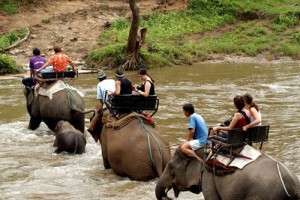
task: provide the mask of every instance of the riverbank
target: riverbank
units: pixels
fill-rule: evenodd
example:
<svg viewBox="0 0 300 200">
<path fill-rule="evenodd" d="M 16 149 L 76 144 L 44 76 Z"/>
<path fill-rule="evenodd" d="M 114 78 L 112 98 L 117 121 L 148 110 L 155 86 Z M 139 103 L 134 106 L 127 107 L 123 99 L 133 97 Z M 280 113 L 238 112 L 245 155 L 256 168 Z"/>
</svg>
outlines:
<svg viewBox="0 0 300 200">
<path fill-rule="evenodd" d="M 210 59 L 203 61 L 199 62 L 202 63 L 249 63 L 268 64 L 272 64 L 291 63 L 300 64 L 300 60 L 296 60 L 290 57 L 280 57 L 271 59 L 267 59 L 265 55 L 262 54 L 254 57 L 244 56 L 224 55 L 219 55 L 215 54 L 217 55 L 212 55 Z"/>
<path fill-rule="evenodd" d="M 187 7 L 187 1 L 172 1 L 172 3 L 161 5 L 155 0 L 147 0 L 138 2 L 142 17 L 141 24 L 152 22 L 146 26 L 149 28 L 145 45 L 142 48 L 143 57 L 148 59 L 147 67 L 161 67 L 171 65 L 189 65 L 196 63 L 300 63 L 296 43 L 300 41 L 299 26 L 298 21 L 293 21 L 293 16 L 278 19 L 273 16 L 278 12 L 263 4 L 249 6 L 253 9 L 257 6 L 265 13 L 264 17 L 259 17 L 263 13 L 251 13 L 255 16 L 244 16 L 242 12 L 240 18 L 234 18 L 229 14 L 212 16 L 211 11 L 208 15 L 199 15 L 196 11 L 194 16 L 184 11 Z M 102 55 L 106 52 L 107 56 L 101 56 L 112 62 L 114 58 L 119 58 L 123 56 L 111 53 L 113 49 L 119 47 L 116 43 L 124 46 L 126 42 L 122 37 L 127 38 L 128 30 L 122 26 L 128 24 L 131 14 L 128 4 L 121 0 L 101 1 L 94 0 L 77 1 L 56 0 L 34 6 L 29 6 L 12 16 L 0 15 L 0 27 L 1 33 L 26 26 L 30 27 L 30 35 L 27 40 L 6 52 L 10 56 L 23 66 L 27 64 L 32 52 L 32 48 L 39 47 L 44 57 L 49 58 L 53 53 L 53 45 L 58 44 L 62 46 L 63 51 L 75 62 L 88 64 L 88 58 L 91 51 L 96 50 Z M 108 66 L 99 61 L 100 56 L 94 55 L 95 70 Z M 121 19 L 114 25 L 120 27 L 114 33 L 113 26 L 109 29 L 104 25 L 117 19 Z M 30 74 L 26 72 L 12 77 L 21 77 Z M 98 38 L 104 33 L 110 37 Z M 297 9 L 296 4 L 289 7 Z M 214 28 L 208 28 L 215 24 Z M 225 23 L 222 25 L 222 18 Z M 171 13 L 167 14 L 171 11 L 177 11 Z M 282 57 L 286 55 L 292 57 Z M 152 28 L 151 23 L 155 24 Z M 106 49 L 102 47 L 111 47 Z"/>
<path fill-rule="evenodd" d="M 216 63 L 220 64 L 225 63 L 248 63 L 267 64 L 265 65 L 274 64 L 290 63 L 299 64 L 300 66 L 300 60 L 294 60 L 290 57 L 282 57 L 274 59 L 273 60 L 265 58 L 264 55 L 260 55 L 255 57 L 245 57 L 241 56 L 225 55 L 216 55 L 218 54 L 211 56 L 211 58 L 207 60 L 203 61 L 200 61 L 193 64 L 209 64 Z M 29 72 L 28 68 L 23 70 L 25 71 L 24 72 L 16 74 L 0 75 L 0 80 L 7 80 L 20 79 L 24 77 L 28 77 L 29 76 Z M 78 73 L 81 74 L 93 73 L 97 73 L 97 69 L 86 69 L 82 63 L 79 64 L 77 64 Z"/>
</svg>

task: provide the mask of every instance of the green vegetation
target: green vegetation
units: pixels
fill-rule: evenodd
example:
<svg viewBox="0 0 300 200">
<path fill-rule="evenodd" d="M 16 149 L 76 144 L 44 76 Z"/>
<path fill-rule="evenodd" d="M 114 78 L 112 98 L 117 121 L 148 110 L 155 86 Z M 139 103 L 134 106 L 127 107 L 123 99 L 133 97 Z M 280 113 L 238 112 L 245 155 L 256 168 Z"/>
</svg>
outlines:
<svg viewBox="0 0 300 200">
<path fill-rule="evenodd" d="M 189 0 L 187 10 L 163 14 L 153 13 L 141 20 L 140 27 L 147 27 L 146 45 L 143 46 L 140 55 L 145 60 L 147 67 L 157 67 L 168 66 L 176 64 L 189 64 L 196 61 L 209 59 L 212 54 L 230 54 L 251 56 L 255 56 L 263 52 L 269 54 L 269 58 L 280 56 L 290 56 L 296 59 L 300 59 L 300 5 L 296 4 L 294 0 L 267 0 L 263 1 L 255 0 Z M 130 26 L 130 21 L 123 19 L 117 19 L 104 33 L 99 36 L 99 48 L 90 52 L 87 60 L 88 66 L 117 66 L 122 64 Z"/>
<path fill-rule="evenodd" d="M 216 53 L 219 57 L 228 54 L 246 56 L 255 56 L 262 53 L 270 59 L 282 56 L 289 56 L 295 59 L 300 59 L 300 5 L 293 0 L 188 0 L 188 9 L 180 11 L 165 13 L 152 13 L 147 16 L 143 16 L 140 22 L 140 27 L 147 27 L 146 44 L 141 48 L 140 55 L 147 67 L 159 67 L 183 64 L 189 64 L 199 61 L 209 59 Z M 107 28 L 105 32 L 99 36 L 98 47 L 89 53 L 86 64 L 90 67 L 95 67 L 104 66 L 113 68 L 124 63 L 125 57 L 125 47 L 127 42 L 130 26 L 130 22 L 128 19 L 120 18 L 112 22 L 111 26 Z M 0 12 L 11 14 L 15 13 L 20 6 L 29 3 L 42 3 L 42 0 L 2 0 L 0 3 Z M 13 31 L 4 35 L 0 36 L 0 51 L 4 49 L 26 35 L 26 29 L 19 31 Z M 102 3 L 101 8 L 108 8 L 108 3 Z M 50 20 L 42 20 L 46 25 Z"/>
<path fill-rule="evenodd" d="M 30 3 L 37 3 L 41 1 L 39 0 L 1 0 L 0 3 L 0 13 L 3 12 L 8 14 L 9 15 L 15 14 L 20 6 L 21 5 L 27 4 Z"/>
<path fill-rule="evenodd" d="M 0 54 L 0 73 L 1 75 L 6 74 L 8 74 L 17 73 L 21 71 L 21 67 L 17 65 L 14 59 L 10 58 L 10 57 L 3 54 Z"/>
<path fill-rule="evenodd" d="M 27 32 L 27 28 L 22 29 L 24 30 L 17 31 L 15 30 L 11 32 L 5 34 L 1 36 L 0 37 L 0 52 L 4 50 L 6 48 L 13 44 L 20 39 L 24 38 L 26 36 Z M 21 71 L 21 67 L 16 64 L 15 60 L 10 57 L 3 54 L 0 54 L 0 74 L 7 74 L 16 73 Z"/>
<path fill-rule="evenodd" d="M 18 1 L 16 0 L 11 0 L 13 1 L 7 0 L 3 0 L 1 1 L 0 2 L 0 12 L 2 12 L 6 13 L 10 15 L 15 14 L 18 8 Z"/>
<path fill-rule="evenodd" d="M 0 35 L 0 51 L 2 51 L 6 48 L 13 44 L 19 40 L 23 38 L 27 35 L 29 29 L 25 28 L 21 30 L 14 30 L 10 32 L 3 35 Z"/>
</svg>

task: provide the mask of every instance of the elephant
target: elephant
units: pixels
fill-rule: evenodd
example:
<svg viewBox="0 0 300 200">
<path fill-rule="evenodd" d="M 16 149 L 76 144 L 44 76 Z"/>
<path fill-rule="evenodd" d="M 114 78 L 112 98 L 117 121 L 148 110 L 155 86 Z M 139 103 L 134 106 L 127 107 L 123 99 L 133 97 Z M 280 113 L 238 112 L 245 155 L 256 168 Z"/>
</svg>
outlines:
<svg viewBox="0 0 300 200">
<path fill-rule="evenodd" d="M 238 200 L 245 199 L 250 200 L 291 199 L 300 199 L 300 184 L 296 175 L 291 172 L 284 165 L 264 153 L 254 161 L 247 165 L 242 170 L 238 169 L 233 173 L 223 176 L 218 176 L 206 168 L 203 163 L 192 157 L 187 156 L 178 148 L 159 179 L 156 185 L 155 191 L 157 199 L 170 199 L 167 195 L 167 193 L 172 187 L 176 198 L 181 191 L 189 191 L 198 194 L 202 192 L 206 200 Z M 206 154 L 203 148 L 196 150 L 197 155 L 205 160 Z"/>
<path fill-rule="evenodd" d="M 150 123 L 145 122 L 146 118 L 142 120 L 142 115 L 132 115 L 131 120 L 127 121 L 125 125 L 120 128 L 109 127 L 107 122 L 102 122 L 103 113 L 108 111 L 103 112 L 100 108 L 91 120 L 88 130 L 91 134 L 96 142 L 100 141 L 104 167 L 107 169 L 111 168 L 117 175 L 124 177 L 128 177 L 132 180 L 143 181 L 148 181 L 161 175 L 171 157 L 169 143 L 161 135 L 156 132 Z"/>
<path fill-rule="evenodd" d="M 82 133 L 78 130 L 73 127 L 69 122 L 62 120 L 57 123 L 55 130 L 55 135 L 56 137 L 53 146 L 58 148 L 53 152 L 58 154 L 64 151 L 68 152 L 69 153 L 80 154 L 85 153 L 86 139 Z"/>
<path fill-rule="evenodd" d="M 76 90 L 65 88 L 54 93 L 51 100 L 48 96 L 39 95 L 37 90 L 27 87 L 25 87 L 23 92 L 26 98 L 27 110 L 30 116 L 30 120 L 28 128 L 32 130 L 37 129 L 42 121 L 48 126 L 50 130 L 54 131 L 58 121 L 63 120 L 69 121 L 75 128 L 82 132 L 84 132 L 85 125 L 84 114 L 91 111 L 84 112 L 85 106 L 83 99 Z"/>
</svg>

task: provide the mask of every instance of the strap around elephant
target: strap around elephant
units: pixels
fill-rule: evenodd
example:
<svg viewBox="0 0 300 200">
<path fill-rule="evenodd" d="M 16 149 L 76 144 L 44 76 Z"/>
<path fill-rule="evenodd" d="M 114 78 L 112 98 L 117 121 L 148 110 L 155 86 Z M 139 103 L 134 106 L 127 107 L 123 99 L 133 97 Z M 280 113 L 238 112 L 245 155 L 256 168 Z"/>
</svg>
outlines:
<svg viewBox="0 0 300 200">
<path fill-rule="evenodd" d="M 136 116 L 138 120 L 139 120 L 141 124 L 143 129 L 146 130 L 147 134 L 148 142 L 148 146 L 150 154 L 151 161 L 155 164 L 155 163 L 153 159 L 152 151 L 151 147 L 150 136 L 154 139 L 156 143 L 159 148 L 160 152 L 160 156 L 162 159 L 162 150 L 158 141 L 157 140 L 157 139 L 153 134 L 148 131 L 142 119 L 137 115 Z"/>
</svg>

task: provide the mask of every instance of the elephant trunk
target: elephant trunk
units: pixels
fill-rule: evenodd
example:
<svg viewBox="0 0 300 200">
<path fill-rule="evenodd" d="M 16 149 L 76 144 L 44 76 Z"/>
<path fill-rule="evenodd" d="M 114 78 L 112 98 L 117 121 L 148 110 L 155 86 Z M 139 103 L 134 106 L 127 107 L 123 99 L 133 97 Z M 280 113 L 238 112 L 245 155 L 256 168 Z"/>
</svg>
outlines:
<svg viewBox="0 0 300 200">
<path fill-rule="evenodd" d="M 157 200 L 170 200 L 172 199 L 168 197 L 167 194 L 167 193 L 169 189 L 167 187 L 163 187 L 159 182 L 156 186 L 155 191 L 156 196 Z"/>
<path fill-rule="evenodd" d="M 87 130 L 88 130 L 88 131 L 92 136 L 94 138 L 95 142 L 98 142 L 103 127 L 102 120 L 103 114 L 100 110 L 96 111 L 94 116 L 91 118 L 91 122 Z"/>
<path fill-rule="evenodd" d="M 171 189 L 172 189 L 172 177 L 170 175 L 170 171 L 169 164 L 168 164 L 165 169 L 158 182 L 155 189 L 156 197 L 159 200 L 167 200 L 172 199 L 167 196 L 167 192 Z"/>
</svg>

